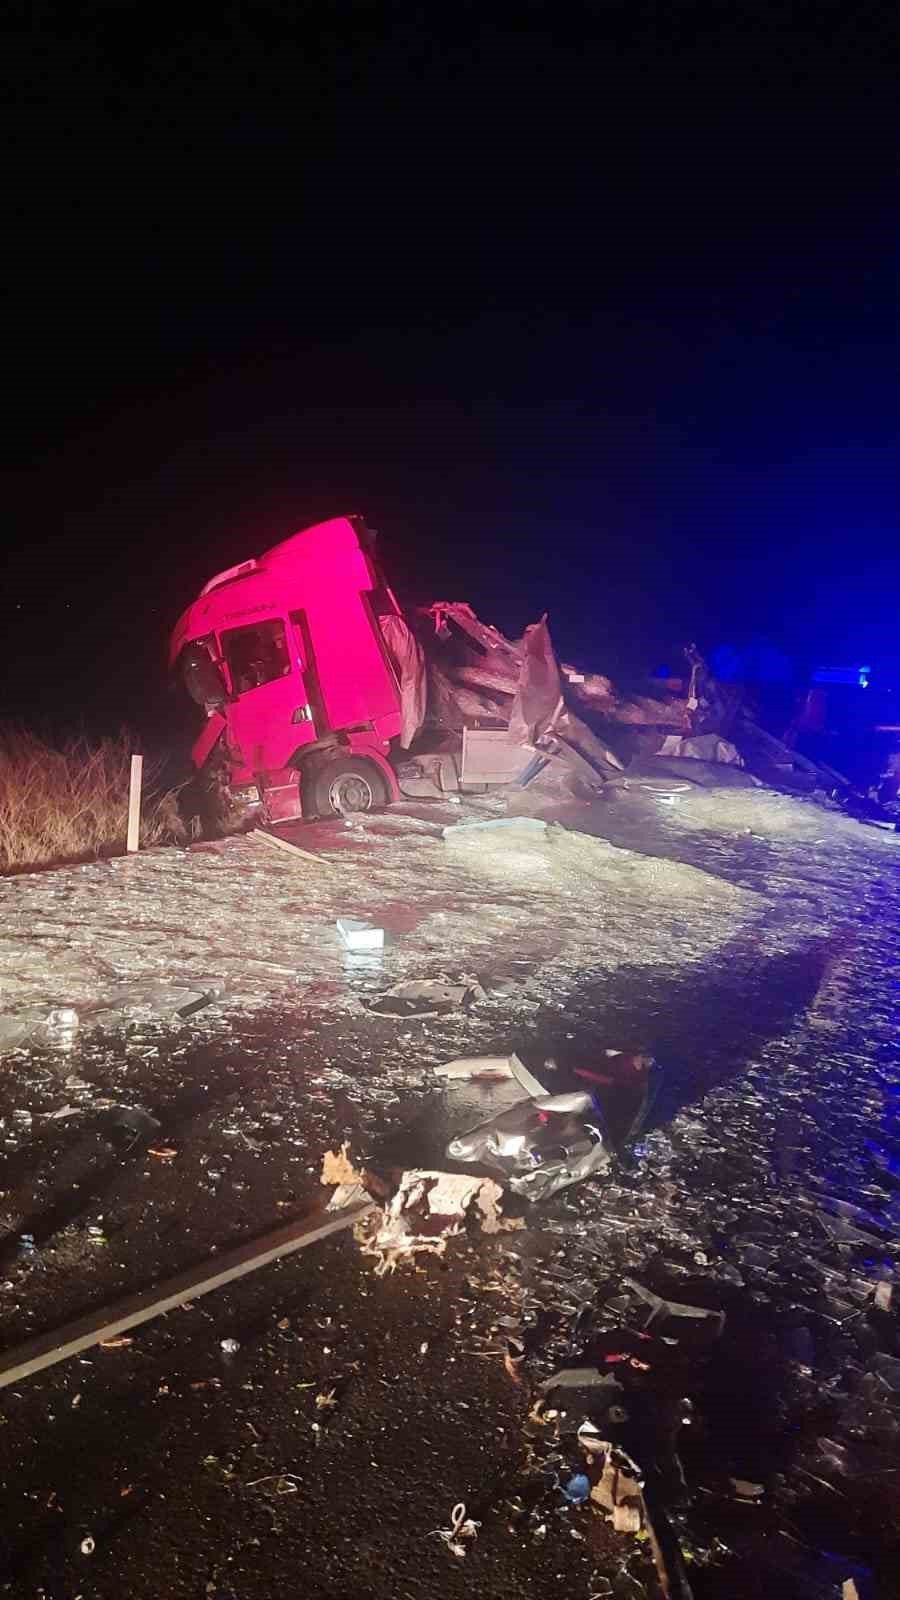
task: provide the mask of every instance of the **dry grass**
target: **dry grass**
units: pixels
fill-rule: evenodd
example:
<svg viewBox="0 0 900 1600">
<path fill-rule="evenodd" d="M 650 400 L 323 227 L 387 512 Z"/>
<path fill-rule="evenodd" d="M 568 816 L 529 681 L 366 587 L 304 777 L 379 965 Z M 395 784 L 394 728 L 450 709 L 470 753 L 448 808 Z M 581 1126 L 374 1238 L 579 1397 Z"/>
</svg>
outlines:
<svg viewBox="0 0 900 1600">
<path fill-rule="evenodd" d="M 0 727 L 0 873 L 124 852 L 125 844 L 131 755 L 137 746 L 125 731 L 116 738 L 92 740 L 80 735 L 55 746 L 18 724 Z M 141 832 L 141 846 L 181 841 L 186 834 L 179 814 L 175 790 L 161 789 L 161 763 L 145 758 Z"/>
</svg>

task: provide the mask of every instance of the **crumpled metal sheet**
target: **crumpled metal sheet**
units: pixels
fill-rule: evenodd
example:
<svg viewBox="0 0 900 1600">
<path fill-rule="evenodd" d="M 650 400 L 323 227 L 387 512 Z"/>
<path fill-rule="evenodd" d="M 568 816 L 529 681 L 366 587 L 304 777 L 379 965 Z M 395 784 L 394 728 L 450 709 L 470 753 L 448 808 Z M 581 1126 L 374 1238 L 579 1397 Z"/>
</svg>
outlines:
<svg viewBox="0 0 900 1600">
<path fill-rule="evenodd" d="M 732 742 L 713 732 L 701 735 L 688 736 L 666 735 L 656 754 L 661 757 L 691 759 L 742 768 L 745 762 Z"/>
<path fill-rule="evenodd" d="M 427 706 L 427 679 L 424 654 L 421 645 L 403 617 L 396 613 L 389 613 L 379 618 L 379 626 L 400 683 L 402 723 L 400 741 L 402 749 L 408 749 L 424 723 Z"/>
<path fill-rule="evenodd" d="M 521 666 L 509 720 L 508 736 L 511 742 L 519 744 L 532 744 L 544 733 L 550 730 L 563 707 L 563 700 L 559 666 L 552 647 L 546 615 L 526 629 L 523 641 Z"/>
</svg>

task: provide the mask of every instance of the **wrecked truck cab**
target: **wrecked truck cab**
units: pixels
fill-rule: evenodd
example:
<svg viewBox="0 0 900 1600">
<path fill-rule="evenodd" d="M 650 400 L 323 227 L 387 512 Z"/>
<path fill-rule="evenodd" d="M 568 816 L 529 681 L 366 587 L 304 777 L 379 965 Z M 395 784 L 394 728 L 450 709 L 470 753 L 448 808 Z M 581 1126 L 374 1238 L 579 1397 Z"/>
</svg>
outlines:
<svg viewBox="0 0 900 1600">
<path fill-rule="evenodd" d="M 401 691 L 382 631 L 383 618 L 401 618 L 398 605 L 374 563 L 374 537 L 359 517 L 339 517 L 300 531 L 263 554 L 214 576 L 180 618 L 170 642 L 170 668 L 205 714 L 206 722 L 191 750 L 194 766 L 237 809 L 261 810 L 269 821 L 367 810 L 398 797 L 397 781 L 388 758 L 390 743 L 402 731 Z"/>
<path fill-rule="evenodd" d="M 601 789 L 608 776 L 623 770 L 620 760 L 567 705 L 545 616 L 515 643 L 479 620 L 466 602 L 440 602 L 405 618 L 374 560 L 373 536 L 357 517 L 339 517 L 299 532 L 262 555 L 216 575 L 182 616 L 171 641 L 170 666 L 205 713 L 206 723 L 192 749 L 200 807 L 214 827 L 234 828 L 253 810 L 270 822 L 364 811 L 400 798 L 436 798 L 522 784 L 547 771 L 547 781 L 581 793 Z"/>
</svg>

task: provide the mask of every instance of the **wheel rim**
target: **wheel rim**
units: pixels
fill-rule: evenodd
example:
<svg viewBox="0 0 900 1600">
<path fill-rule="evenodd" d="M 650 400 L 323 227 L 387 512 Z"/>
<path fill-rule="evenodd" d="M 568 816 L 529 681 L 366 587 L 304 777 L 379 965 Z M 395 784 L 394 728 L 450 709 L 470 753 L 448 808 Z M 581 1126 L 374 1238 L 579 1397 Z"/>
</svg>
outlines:
<svg viewBox="0 0 900 1600">
<path fill-rule="evenodd" d="M 345 773 L 335 778 L 329 787 L 329 801 L 332 808 L 336 813 L 349 813 L 369 810 L 375 806 L 375 794 L 372 786 L 367 778 L 358 773 Z"/>
</svg>

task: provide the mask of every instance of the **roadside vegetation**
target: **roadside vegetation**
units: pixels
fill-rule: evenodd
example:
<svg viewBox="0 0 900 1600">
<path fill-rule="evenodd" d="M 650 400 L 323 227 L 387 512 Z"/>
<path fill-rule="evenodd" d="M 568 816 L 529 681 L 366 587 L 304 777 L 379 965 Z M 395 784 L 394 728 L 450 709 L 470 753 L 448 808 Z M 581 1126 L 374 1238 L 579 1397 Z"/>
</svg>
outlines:
<svg viewBox="0 0 900 1600">
<path fill-rule="evenodd" d="M 114 738 L 93 739 L 79 734 L 56 744 L 19 724 L 0 725 L 0 873 L 121 853 L 125 848 L 131 754 L 140 746 L 126 730 Z M 183 841 L 185 834 L 175 789 L 163 786 L 163 762 L 145 756 L 140 846 Z"/>
</svg>

